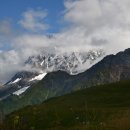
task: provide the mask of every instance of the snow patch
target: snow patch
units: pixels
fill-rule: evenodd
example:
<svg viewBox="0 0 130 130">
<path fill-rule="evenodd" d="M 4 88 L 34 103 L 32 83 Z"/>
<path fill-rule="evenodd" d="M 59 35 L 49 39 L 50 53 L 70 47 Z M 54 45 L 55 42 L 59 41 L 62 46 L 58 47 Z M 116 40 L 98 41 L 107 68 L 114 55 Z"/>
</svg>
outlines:
<svg viewBox="0 0 130 130">
<path fill-rule="evenodd" d="M 30 86 L 26 86 L 28 87 L 23 87 L 25 88 L 20 89 L 13 93 L 13 94 L 18 96 L 25 92 Z"/>
<path fill-rule="evenodd" d="M 42 80 L 46 75 L 48 73 L 43 73 L 41 74 L 40 74 L 37 76 L 31 79 L 30 81 L 38 80 Z"/>
<path fill-rule="evenodd" d="M 43 60 L 40 65 L 42 66 L 44 62 L 44 60 Z"/>
<path fill-rule="evenodd" d="M 21 79 L 22 78 L 17 78 L 17 79 L 12 82 L 12 81 L 8 84 L 14 84 L 20 81 Z"/>
</svg>

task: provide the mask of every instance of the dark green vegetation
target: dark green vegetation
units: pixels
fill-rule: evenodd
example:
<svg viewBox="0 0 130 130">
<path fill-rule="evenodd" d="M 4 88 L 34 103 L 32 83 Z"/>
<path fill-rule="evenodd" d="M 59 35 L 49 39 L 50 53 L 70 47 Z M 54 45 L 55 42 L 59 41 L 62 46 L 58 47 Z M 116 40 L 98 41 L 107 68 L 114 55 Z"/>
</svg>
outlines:
<svg viewBox="0 0 130 130">
<path fill-rule="evenodd" d="M 130 81 L 124 81 L 112 84 L 93 87 L 82 90 L 63 96 L 55 98 L 50 99 L 42 104 L 41 105 L 37 105 L 25 107 L 25 108 L 18 111 L 14 112 L 6 117 L 4 126 L 6 126 L 5 130 L 130 130 Z"/>
</svg>

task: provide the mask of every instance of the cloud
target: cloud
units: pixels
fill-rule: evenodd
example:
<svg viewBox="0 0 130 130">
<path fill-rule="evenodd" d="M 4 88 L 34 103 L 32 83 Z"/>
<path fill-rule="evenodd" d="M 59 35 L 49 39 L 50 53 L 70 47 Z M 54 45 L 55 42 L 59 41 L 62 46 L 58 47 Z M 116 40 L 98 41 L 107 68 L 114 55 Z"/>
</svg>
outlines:
<svg viewBox="0 0 130 130">
<path fill-rule="evenodd" d="M 7 42 L 10 38 L 11 40 L 12 35 L 12 31 L 11 22 L 9 19 L 4 20 L 0 21 L 0 47 L 4 46 L 3 42 Z"/>
<path fill-rule="evenodd" d="M 64 20 L 70 23 L 71 23 L 72 29 L 75 32 L 71 32 L 72 35 L 76 33 L 74 28 L 79 28 L 78 30 L 79 35 L 84 32 L 84 37 L 81 38 L 87 41 L 86 42 L 85 45 L 89 43 L 91 47 L 95 46 L 99 47 L 100 46 L 106 48 L 107 53 L 115 53 L 119 51 L 129 47 L 130 40 L 128 36 L 130 35 L 130 16 L 129 14 L 130 10 L 129 5 L 130 7 L 130 1 L 128 0 L 123 0 L 125 1 L 119 0 L 71 0 L 66 0 L 65 3 L 66 10 L 65 11 Z M 80 43 L 80 38 L 79 41 Z"/>
<path fill-rule="evenodd" d="M 130 3 L 130 1 L 128 0 L 123 0 L 125 1 L 119 0 L 82 0 L 73 1 L 71 0 L 66 0 L 65 3 L 66 10 L 65 19 L 70 22 L 79 26 L 86 26 L 84 27 L 91 29 L 89 28 L 96 30 L 94 29 L 99 28 L 103 26 L 112 27 L 110 28 L 121 27 L 121 25 L 124 29 L 125 25 L 127 28 L 129 24 L 130 26 L 130 18 L 129 14 L 130 8 L 129 9 Z"/>
<path fill-rule="evenodd" d="M 33 35 L 31 34 L 25 34 L 16 38 L 15 40 L 15 46 L 17 46 L 16 44 L 19 43 L 18 46 L 24 46 L 26 48 L 28 47 L 34 49 L 32 50 L 36 50 L 36 48 L 56 47 L 59 51 L 71 51 L 78 50 L 76 51 L 84 50 L 88 50 L 98 48 L 103 48 L 106 52 L 106 54 L 115 53 L 129 47 L 130 39 L 129 37 L 130 33 L 130 17 L 129 13 L 130 11 L 129 4 L 130 6 L 130 1 L 128 0 L 91 0 L 65 0 L 64 5 L 65 3 L 65 12 L 63 17 L 64 17 L 65 22 L 67 21 L 70 25 L 60 32 L 52 35 L 54 36 L 51 39 L 44 35 L 40 34 Z M 114 45 L 115 47 L 112 46 Z"/>
<path fill-rule="evenodd" d="M 98 1 L 96 0 L 81 0 L 73 1 L 67 0 L 65 3 L 66 10 L 65 19 L 68 21 L 73 23 L 77 25 L 83 25 L 91 27 L 90 26 L 90 25 L 93 26 L 95 22 L 94 20 L 97 19 L 99 19 L 101 15 L 101 12 Z"/>
<path fill-rule="evenodd" d="M 50 46 L 51 39 L 48 37 L 44 35 L 38 34 L 23 34 L 25 35 L 21 35 L 15 38 L 13 42 L 15 47 L 21 48 L 25 48 L 36 49 L 37 51 L 38 48 Z"/>
<path fill-rule="evenodd" d="M 22 67 L 20 65 L 20 60 L 18 59 L 20 59 L 18 55 L 15 51 L 9 51 L 7 52 L 1 52 L 0 55 L 0 79 L 1 81 L 5 81 L 9 80 L 9 79 L 12 75 L 12 70 L 13 70 L 15 74 L 16 71 L 14 70 L 17 70 Z"/>
<path fill-rule="evenodd" d="M 43 22 L 44 20 L 47 16 L 47 12 L 43 10 L 36 10 L 31 9 L 27 10 L 27 11 L 23 13 L 23 20 L 22 18 L 19 22 L 21 26 L 27 30 L 35 32 L 42 31 L 46 30 L 46 28 L 47 30 L 49 26 Z"/>
</svg>

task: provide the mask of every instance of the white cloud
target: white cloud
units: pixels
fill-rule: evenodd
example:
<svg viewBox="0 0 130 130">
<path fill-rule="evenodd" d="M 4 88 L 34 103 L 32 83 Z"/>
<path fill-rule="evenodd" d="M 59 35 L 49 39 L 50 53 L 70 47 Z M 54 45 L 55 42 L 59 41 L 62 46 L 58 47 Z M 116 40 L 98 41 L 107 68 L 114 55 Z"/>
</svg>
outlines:
<svg viewBox="0 0 130 130">
<path fill-rule="evenodd" d="M 85 27 L 90 29 L 90 28 L 95 30 L 95 28 L 99 28 L 103 26 L 107 26 L 112 28 L 113 27 L 119 27 L 123 26 L 124 29 L 124 25 L 130 25 L 130 18 L 129 14 L 130 8 L 129 9 L 130 3 L 130 1 L 128 0 L 91 0 L 78 0 L 76 1 L 66 0 L 65 4 L 66 8 L 66 10 L 65 19 L 70 22 L 79 26 L 85 26 Z"/>
<path fill-rule="evenodd" d="M 15 38 L 13 42 L 14 42 L 14 46 L 20 48 L 18 47 L 22 48 L 21 47 L 33 49 L 37 49 L 42 47 L 46 47 L 50 45 L 51 39 L 50 40 L 47 36 L 38 34 L 23 34 L 25 35 L 20 35 L 20 36 Z"/>
<path fill-rule="evenodd" d="M 20 66 L 21 68 L 20 64 L 20 60 L 18 59 L 20 59 L 18 55 L 15 51 L 10 51 L 6 52 L 1 52 L 0 55 L 0 79 L 1 81 L 5 81 L 9 79 L 12 74 L 12 70 L 13 72 L 15 70 L 14 74 L 16 71 L 16 69 L 17 71 Z"/>
<path fill-rule="evenodd" d="M 90 26 L 94 25 L 95 21 L 93 21 L 100 18 L 102 14 L 100 13 L 102 13 L 97 0 L 78 0 L 76 1 L 66 1 L 65 4 L 66 8 L 66 12 L 65 19 L 69 21 L 78 25 L 80 24 L 81 26 L 81 24 L 87 26 L 85 25 L 89 26 L 92 25 Z"/>
<path fill-rule="evenodd" d="M 41 35 L 32 35 L 28 34 L 20 36 L 15 39 L 15 43 L 19 43 L 18 46 L 20 45 L 26 47 L 36 50 L 36 48 L 52 47 L 56 46 L 60 50 L 68 51 L 77 50 L 81 50 L 85 49 L 86 50 L 98 48 L 102 48 L 106 50 L 106 54 L 113 53 L 115 53 L 129 47 L 130 39 L 129 37 L 130 33 L 130 17 L 129 13 L 130 11 L 129 4 L 130 6 L 130 1 L 128 0 L 90 0 L 66 0 L 65 3 L 66 10 L 65 8 L 64 19 L 72 25 L 59 33 L 55 34 L 54 33 L 54 37 L 50 39 L 48 37 Z"/>
<path fill-rule="evenodd" d="M 23 13 L 23 19 L 22 19 L 18 22 L 22 25 L 21 26 L 30 31 L 36 32 L 46 30 L 48 27 L 48 25 L 44 23 L 44 19 L 46 18 L 47 14 L 47 12 L 42 10 L 36 10 L 31 9 L 27 10 L 27 11 Z"/>
<path fill-rule="evenodd" d="M 105 48 L 108 53 L 115 53 L 126 48 L 130 47 L 130 37 L 129 39 L 130 31 L 130 14 L 129 16 L 130 8 L 130 1 L 128 0 L 90 0 L 65 0 L 65 5 L 66 9 L 64 19 L 72 24 L 72 29 L 73 27 L 74 32 L 71 32 L 72 35 L 76 33 L 75 30 L 75 28 L 79 27 L 79 31 L 77 33 L 82 34 L 80 33 L 84 33 L 84 37 L 82 37 L 82 40 L 78 39 L 77 41 L 82 44 L 82 41 L 86 39 L 86 43 L 83 45 L 90 44 L 91 47 L 95 46 L 101 46 Z"/>
</svg>

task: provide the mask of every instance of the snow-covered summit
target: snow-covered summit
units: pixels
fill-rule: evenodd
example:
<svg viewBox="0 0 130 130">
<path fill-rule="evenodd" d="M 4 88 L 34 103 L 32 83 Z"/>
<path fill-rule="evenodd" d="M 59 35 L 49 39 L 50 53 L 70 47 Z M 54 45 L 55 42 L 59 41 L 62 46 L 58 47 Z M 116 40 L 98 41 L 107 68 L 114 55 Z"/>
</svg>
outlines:
<svg viewBox="0 0 130 130">
<path fill-rule="evenodd" d="M 89 68 L 102 58 L 103 58 L 104 54 L 104 51 L 100 49 L 101 50 L 91 50 L 87 52 L 78 52 L 54 53 L 55 52 L 51 53 L 52 52 L 46 53 L 42 52 L 42 53 L 36 56 L 33 56 L 29 57 L 27 61 L 26 60 L 26 65 L 30 64 L 32 68 L 36 68 L 40 69 L 45 72 L 50 72 L 60 70 L 65 71 L 71 74 L 77 74 L 86 70 Z"/>
</svg>

